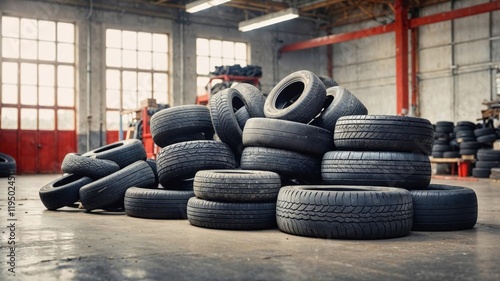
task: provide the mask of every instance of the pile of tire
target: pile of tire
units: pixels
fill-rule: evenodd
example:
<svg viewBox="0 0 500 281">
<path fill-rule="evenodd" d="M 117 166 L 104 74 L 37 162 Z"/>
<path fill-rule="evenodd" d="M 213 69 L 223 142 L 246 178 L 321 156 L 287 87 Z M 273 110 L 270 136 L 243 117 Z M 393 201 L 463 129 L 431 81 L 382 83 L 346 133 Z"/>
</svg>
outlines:
<svg viewBox="0 0 500 281">
<path fill-rule="evenodd" d="M 479 149 L 477 152 L 477 161 L 475 162 L 475 166 L 472 170 L 472 176 L 478 178 L 489 178 L 492 173 L 492 169 L 496 168 L 500 168 L 500 150 L 484 149 Z M 495 173 L 492 178 L 496 178 L 496 170 Z"/>
<path fill-rule="evenodd" d="M 474 123 L 467 121 L 459 121 L 454 129 L 456 141 L 459 145 L 459 154 L 462 155 L 476 155 L 478 149 L 482 147 L 481 143 L 477 142 L 476 136 L 473 131 L 478 127 Z"/>
<path fill-rule="evenodd" d="M 14 158 L 8 154 L 0 153 L 0 177 L 8 177 L 16 174 L 16 162 Z"/>
<path fill-rule="evenodd" d="M 455 138 L 454 127 L 455 127 L 453 122 L 445 121 L 438 121 L 435 126 L 434 139 L 434 144 L 432 150 L 432 158 L 460 158 L 459 150 L 459 146 Z"/>
</svg>

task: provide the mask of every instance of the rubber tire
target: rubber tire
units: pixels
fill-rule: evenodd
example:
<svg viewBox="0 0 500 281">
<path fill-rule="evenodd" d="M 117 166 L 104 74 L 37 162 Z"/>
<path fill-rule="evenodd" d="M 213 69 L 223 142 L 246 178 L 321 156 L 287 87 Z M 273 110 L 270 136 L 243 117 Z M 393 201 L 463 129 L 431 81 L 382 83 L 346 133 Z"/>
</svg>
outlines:
<svg viewBox="0 0 500 281">
<path fill-rule="evenodd" d="M 461 157 L 459 153 L 460 152 L 454 151 L 445 151 L 447 152 L 443 152 L 443 158 L 459 158 Z"/>
<path fill-rule="evenodd" d="M 489 178 L 489 177 L 491 173 L 491 168 L 473 168 L 472 171 L 472 176 L 476 178 Z"/>
<path fill-rule="evenodd" d="M 157 165 L 156 160 L 152 159 L 146 159 L 146 162 L 150 167 L 153 172 L 155 178 L 155 182 L 154 182 L 153 186 L 157 186 L 159 183 L 157 168 Z"/>
<path fill-rule="evenodd" d="M 493 134 L 477 137 L 477 142 L 484 144 L 490 144 L 490 145 L 500 137 L 495 133 L 496 134 Z"/>
<path fill-rule="evenodd" d="M 276 227 L 276 202 L 256 203 L 233 203 L 209 201 L 194 197 L 188 200 L 187 209 L 188 221 L 194 226 L 217 229 L 238 230 L 250 230 L 271 229 Z"/>
<path fill-rule="evenodd" d="M 438 144 L 434 144 L 433 149 L 432 147 L 432 152 L 440 152 L 451 151 L 452 149 L 450 145 L 444 145 Z"/>
<path fill-rule="evenodd" d="M 139 188 L 135 187 L 132 187 L 126 190 L 124 201 L 125 209 L 126 214 L 133 217 L 156 219 L 187 219 L 187 203 L 190 198 L 195 196 L 194 195 L 193 191 L 168 190 Z"/>
<path fill-rule="evenodd" d="M 95 180 L 103 177 L 118 171 L 121 168 L 115 162 L 108 160 L 99 159 L 82 156 L 78 154 L 72 153 L 68 153 L 64 158 L 61 165 L 61 170 L 65 173 L 80 175 L 89 177 Z"/>
<path fill-rule="evenodd" d="M 493 134 L 496 134 L 496 130 L 493 128 L 482 128 L 478 129 L 475 129 L 474 131 L 474 135 L 477 137 L 485 136 Z"/>
<path fill-rule="evenodd" d="M 326 100 L 326 91 L 325 87 L 319 78 L 312 72 L 306 70 L 302 70 L 293 73 L 287 76 L 278 83 L 271 91 L 266 99 L 264 106 L 264 113 L 267 118 L 281 119 L 303 123 L 308 123 L 314 119 L 321 110 Z"/>
<path fill-rule="evenodd" d="M 84 208 L 88 211 L 105 208 L 107 206 L 117 203 L 123 203 L 126 190 L 131 187 L 148 187 L 154 185 L 154 175 L 149 165 L 144 161 L 138 161 L 123 168 L 117 172 L 86 185 L 81 188 L 79 192 L 80 196 L 80 200 Z"/>
<path fill-rule="evenodd" d="M 237 170 L 204 170 L 196 173 L 194 180 L 194 193 L 197 198 L 213 201 L 224 202 L 275 202 L 281 185 L 280 176 L 276 173 L 267 171 Z"/>
<path fill-rule="evenodd" d="M 0 154 L 0 177 L 8 177 L 16 174 L 16 162 L 14 158 L 7 154 L 1 153 Z"/>
<path fill-rule="evenodd" d="M 358 186 L 286 186 L 280 190 L 277 202 L 277 225 L 281 231 L 295 235 L 333 239 L 385 239 L 406 236 L 411 230 L 413 218 L 412 199 L 410 193 L 406 190 L 394 188 L 389 188 Z"/>
<path fill-rule="evenodd" d="M 245 107 L 250 117 L 264 117 L 264 104 L 266 99 L 260 90 L 254 86 L 250 84 L 246 83 L 240 83 L 232 87 L 232 88 L 237 90 L 242 96 L 244 101 Z"/>
<path fill-rule="evenodd" d="M 287 179 L 298 179 L 307 182 L 315 183 L 320 182 L 321 178 L 321 161 L 319 158 L 305 154 L 281 149 L 261 147 L 246 147 L 243 151 L 241 159 L 240 168 L 244 170 L 265 170 L 274 172 Z"/>
<path fill-rule="evenodd" d="M 39 191 L 39 196 L 44 206 L 49 210 L 55 210 L 74 203 L 80 200 L 79 192 L 80 188 L 92 182 L 91 178 L 79 175 L 69 174 L 61 177 L 49 183 L 42 187 Z"/>
<path fill-rule="evenodd" d="M 476 150 L 481 148 L 482 146 L 482 144 L 478 142 L 474 141 L 467 141 L 469 142 L 464 142 L 460 143 L 460 149 L 474 149 Z"/>
<path fill-rule="evenodd" d="M 328 130 L 318 127 L 301 123 L 284 120 L 267 118 L 251 118 L 248 121 L 243 132 L 243 144 L 245 147 L 252 146 L 257 146 L 274 148 L 312 154 L 322 154 L 334 149 L 333 134 Z"/>
<path fill-rule="evenodd" d="M 482 161 L 480 160 L 475 162 L 475 168 L 485 168 L 489 169 L 496 168 L 500 168 L 500 161 Z"/>
<path fill-rule="evenodd" d="M 431 155 L 432 155 L 433 158 L 444 158 L 444 153 L 442 152 L 435 152 L 433 151 Z"/>
<path fill-rule="evenodd" d="M 247 121 L 251 118 L 246 108 L 244 107 L 242 107 L 235 112 L 235 116 L 239 126 L 241 129 L 243 131 Z"/>
<path fill-rule="evenodd" d="M 174 144 L 166 147 L 161 150 L 158 156 L 157 161 L 159 180 L 162 185 L 166 187 L 185 179 L 193 178 L 197 172 L 201 170 L 218 169 L 233 169 L 238 167 L 233 153 L 226 143 L 215 141 L 190 141 Z"/>
<path fill-rule="evenodd" d="M 118 164 L 119 167 L 122 168 L 140 160 L 145 160 L 147 155 L 144 147 L 141 141 L 136 139 L 130 139 L 126 140 L 115 142 L 90 151 L 83 154 L 80 156 L 108 160 L 110 160 Z"/>
<path fill-rule="evenodd" d="M 387 151 L 412 152 L 419 152 L 429 156 L 432 150 L 434 133 L 432 125 L 427 119 L 413 117 L 397 116 L 375 115 L 359 115 L 357 116 L 345 116 L 340 118 L 336 125 L 334 135 L 334 141 L 335 145 L 338 150 Z"/>
<path fill-rule="evenodd" d="M 476 137 L 474 133 L 474 131 L 460 131 L 456 132 L 456 138 L 465 138 L 463 137 L 470 138 L 476 138 Z"/>
<path fill-rule="evenodd" d="M 413 226 L 412 230 L 417 231 L 440 231 L 463 230 L 473 228 L 477 221 L 478 211 L 478 207 L 477 198 L 475 192 L 471 189 L 463 187 L 432 184 L 424 190 L 415 190 L 409 191 L 412 197 L 414 214 L 413 217 Z"/>
<path fill-rule="evenodd" d="M 160 184 L 158 184 L 158 188 L 160 189 L 171 190 L 188 190 L 193 191 L 193 187 L 194 179 L 192 178 L 188 179 L 187 179 L 172 183 L 166 186 L 164 186 Z"/>
<path fill-rule="evenodd" d="M 207 107 L 202 105 L 181 105 L 158 111 L 150 118 L 151 133 L 154 143 L 162 148 L 168 145 L 189 140 L 197 140 L 197 138 L 188 139 L 188 137 L 195 137 L 200 136 L 199 132 L 203 134 L 203 139 L 210 139 L 213 137 L 214 131 L 209 111 Z"/>
<path fill-rule="evenodd" d="M 364 105 L 359 99 L 343 87 L 337 86 L 326 89 L 326 93 L 327 95 L 325 103 L 319 117 L 315 118 L 311 123 L 311 125 L 319 126 L 332 132 L 334 132 L 335 126 L 338 119 L 343 116 L 356 115 L 364 115 L 368 114 L 368 111 Z"/>
<path fill-rule="evenodd" d="M 476 155 L 478 150 L 476 149 L 460 149 L 459 152 L 460 155 Z"/>
<path fill-rule="evenodd" d="M 475 136 L 470 136 L 472 137 L 461 137 L 456 139 L 457 143 L 462 144 L 460 143 L 467 142 L 475 142 L 477 141 Z"/>
<path fill-rule="evenodd" d="M 453 129 L 455 125 L 454 124 L 453 122 L 449 121 L 439 121 L 437 122 L 436 123 L 436 128 L 440 127 L 443 128 L 451 128 Z"/>
<path fill-rule="evenodd" d="M 332 78 L 328 76 L 321 75 L 317 75 L 318 77 L 321 81 L 327 90 L 332 87 L 338 86 L 338 83 Z"/>
<path fill-rule="evenodd" d="M 323 182 L 327 184 L 340 185 L 364 185 L 375 186 L 398 187 L 408 189 L 423 189 L 429 185 L 431 178 L 431 166 L 429 157 L 418 153 L 390 152 L 368 152 L 346 151 L 332 151 L 326 153 L 323 158 L 321 169 Z"/>
<path fill-rule="evenodd" d="M 468 128 L 470 130 L 475 130 L 476 128 L 476 124 L 472 122 L 468 121 L 461 121 L 457 122 L 457 123 L 456 127 L 463 128 Z"/>
<path fill-rule="evenodd" d="M 482 161 L 500 161 L 500 150 L 484 149 L 480 149 L 478 150 L 477 151 L 477 160 Z"/>
</svg>

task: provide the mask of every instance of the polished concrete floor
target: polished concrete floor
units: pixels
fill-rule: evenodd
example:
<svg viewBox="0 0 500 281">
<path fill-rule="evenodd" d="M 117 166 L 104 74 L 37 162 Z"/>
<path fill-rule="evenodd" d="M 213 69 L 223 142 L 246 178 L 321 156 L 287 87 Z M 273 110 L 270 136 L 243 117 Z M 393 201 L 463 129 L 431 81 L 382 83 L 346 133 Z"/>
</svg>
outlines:
<svg viewBox="0 0 500 281">
<path fill-rule="evenodd" d="M 479 219 L 474 229 L 454 232 L 413 232 L 407 237 L 395 239 L 368 241 L 325 240 L 288 235 L 276 229 L 261 231 L 229 231 L 205 229 L 191 226 L 187 220 L 152 220 L 129 217 L 121 213 L 92 212 L 86 213 L 79 209 L 66 208 L 56 211 L 47 211 L 38 199 L 38 189 L 57 175 L 17 176 L 15 236 L 15 277 L 7 279 L 3 278 L 11 275 L 8 262 L 10 252 L 8 241 L 10 235 L 7 204 L 7 179 L 0 178 L 1 273 L 0 280 L 291 280 L 500 280 L 500 183 L 488 179 L 473 181 L 433 179 L 433 182 L 471 187 L 477 192 L 479 203 Z"/>
</svg>

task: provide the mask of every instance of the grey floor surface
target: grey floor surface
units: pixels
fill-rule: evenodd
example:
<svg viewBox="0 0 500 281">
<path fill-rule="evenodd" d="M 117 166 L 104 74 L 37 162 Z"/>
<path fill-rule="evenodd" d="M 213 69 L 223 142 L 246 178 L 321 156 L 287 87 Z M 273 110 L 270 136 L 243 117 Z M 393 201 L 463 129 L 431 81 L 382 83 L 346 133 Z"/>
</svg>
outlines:
<svg viewBox="0 0 500 281">
<path fill-rule="evenodd" d="M 207 229 L 191 226 L 187 220 L 152 220 L 129 217 L 122 213 L 112 213 L 100 212 L 86 213 L 81 210 L 66 208 L 56 211 L 47 211 L 38 198 L 38 189 L 58 175 L 26 175 L 16 177 L 15 252 L 15 276 L 8 272 L 10 251 L 8 241 L 10 235 L 7 202 L 7 179 L 0 177 L 0 201 L 1 253 L 0 280 L 289 280 L 500 280 L 500 182 L 494 182 L 488 179 L 473 181 L 433 179 L 433 183 L 438 183 L 471 187 L 476 191 L 479 203 L 479 217 L 476 226 L 472 230 L 449 232 L 413 232 L 408 236 L 396 239 L 367 241 L 329 240 L 295 236 L 283 233 L 277 229 L 261 231 L 231 231 Z"/>
</svg>

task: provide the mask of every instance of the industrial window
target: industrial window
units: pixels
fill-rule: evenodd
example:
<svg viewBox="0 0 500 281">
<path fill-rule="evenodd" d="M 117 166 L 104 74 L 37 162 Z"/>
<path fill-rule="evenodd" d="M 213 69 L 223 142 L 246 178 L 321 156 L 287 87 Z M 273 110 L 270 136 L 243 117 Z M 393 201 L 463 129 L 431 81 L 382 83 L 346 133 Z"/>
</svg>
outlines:
<svg viewBox="0 0 500 281">
<path fill-rule="evenodd" d="M 243 67 L 248 64 L 247 51 L 247 44 L 240 42 L 215 40 L 213 39 L 197 38 L 196 44 L 197 64 L 197 72 L 198 76 L 197 81 L 197 95 L 203 95 L 206 91 L 205 87 L 209 80 L 209 73 L 215 70 L 215 66 L 221 66 L 239 64 Z"/>
<path fill-rule="evenodd" d="M 140 108 L 140 102 L 148 98 L 155 98 L 158 103 L 168 104 L 168 86 L 169 76 L 168 55 L 169 51 L 168 40 L 168 35 L 164 34 L 111 29 L 106 29 L 106 118 L 107 130 L 120 130 L 120 110 L 134 110 Z M 129 125 L 124 122 L 122 127 Z"/>
<path fill-rule="evenodd" d="M 0 100 L 1 124 L 0 129 L 43 130 L 75 130 L 75 25 L 70 23 L 4 16 L 2 16 L 2 67 Z"/>
</svg>

